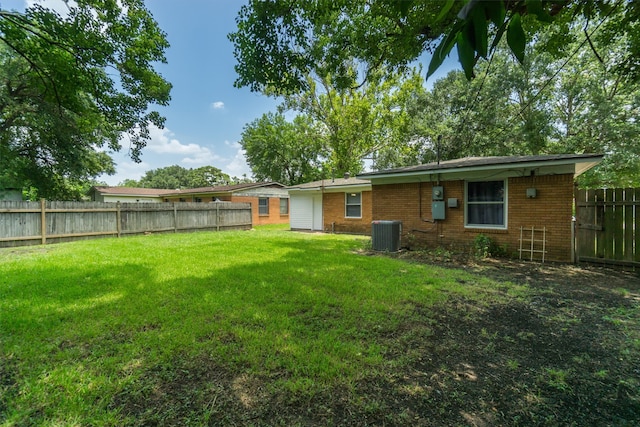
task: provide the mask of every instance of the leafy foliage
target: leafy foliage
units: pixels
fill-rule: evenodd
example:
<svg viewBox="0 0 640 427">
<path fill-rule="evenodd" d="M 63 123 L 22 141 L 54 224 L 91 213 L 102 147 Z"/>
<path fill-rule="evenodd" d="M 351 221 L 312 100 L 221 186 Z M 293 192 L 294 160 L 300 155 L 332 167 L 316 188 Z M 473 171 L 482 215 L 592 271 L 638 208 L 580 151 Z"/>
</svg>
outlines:
<svg viewBox="0 0 640 427">
<path fill-rule="evenodd" d="M 322 144 L 322 136 L 320 131 L 307 116 L 296 116 L 292 122 L 288 122 L 282 113 L 267 113 L 246 126 L 240 142 L 244 150 L 247 161 L 255 175 L 256 179 L 260 181 L 273 181 L 288 185 L 293 185 L 316 180 L 321 178 L 321 168 L 320 159 L 325 156 Z"/>
<path fill-rule="evenodd" d="M 87 180 L 100 174 L 113 172 L 113 162 L 103 149 L 116 151 L 120 149 L 120 137 L 126 133 L 131 141 L 130 153 L 136 161 L 149 138 L 149 125 L 162 126 L 164 120 L 157 112 L 148 110 L 151 104 L 167 105 L 171 86 L 154 69 L 155 64 L 165 61 L 164 50 L 169 44 L 141 0 L 104 1 L 100 0 L 79 0 L 69 6 L 65 16 L 36 4 L 21 13 L 0 10 L 0 170 L 12 170 L 13 180 L 18 180 L 23 187 L 36 187 L 39 195 L 51 198 L 77 198 L 78 194 L 67 184 Z"/>
<path fill-rule="evenodd" d="M 435 161 L 438 153 L 443 160 L 467 156 L 514 155 L 565 153 L 606 153 L 604 163 L 579 178 L 580 185 L 589 187 L 640 186 L 640 152 L 640 126 L 635 119 L 640 112 L 640 87 L 638 83 L 626 80 L 611 69 L 615 57 L 623 55 L 626 40 L 608 40 L 606 32 L 596 33 L 592 39 L 593 49 L 578 50 L 580 30 L 567 27 L 563 33 L 565 49 L 579 52 L 569 60 L 556 58 L 548 52 L 548 45 L 554 42 L 555 34 L 542 37 L 528 46 L 524 63 L 518 64 L 503 41 L 497 48 L 491 60 L 478 63 L 479 76 L 470 83 L 462 72 L 456 71 L 435 82 L 431 90 L 419 92 L 404 107 L 411 118 L 407 131 L 409 143 L 402 147 L 388 147 L 378 153 L 376 168 L 386 168 Z"/>
<path fill-rule="evenodd" d="M 340 89 L 356 86 L 355 82 L 364 79 L 381 67 L 401 69 L 421 54 L 423 50 L 433 48 L 436 40 L 454 19 L 455 11 L 449 4 L 449 11 L 442 13 L 442 3 L 423 1 L 395 1 L 379 0 L 366 2 L 345 0 L 316 2 L 295 0 L 271 1 L 252 0 L 242 7 L 237 18 L 237 31 L 228 36 L 234 44 L 238 63 L 235 68 L 239 76 L 235 83 L 237 87 L 247 86 L 256 91 L 281 95 L 308 89 L 309 81 L 307 77 L 312 74 L 329 79 L 332 86 Z M 356 71 L 351 66 L 354 59 L 362 66 Z"/>
<path fill-rule="evenodd" d="M 241 143 L 246 151 L 247 159 L 258 179 L 268 179 L 292 185 L 324 178 L 341 176 L 347 173 L 354 175 L 363 171 L 365 160 L 371 159 L 382 147 L 400 147 L 404 142 L 404 129 L 408 119 L 403 106 L 412 95 L 421 90 L 422 78 L 415 72 L 407 76 L 396 74 L 384 80 L 378 72 L 377 78 L 370 78 L 359 88 L 340 88 L 334 85 L 332 77 L 308 79 L 306 90 L 285 96 L 279 113 L 266 115 L 247 126 L 243 134 Z M 287 109 L 299 114 L 291 122 L 287 122 L 283 113 Z"/>
<path fill-rule="evenodd" d="M 241 9 L 237 18 L 238 30 L 228 36 L 235 46 L 238 75 L 237 86 L 249 86 L 252 90 L 280 94 L 307 89 L 307 76 L 312 72 L 325 76 L 332 75 L 338 87 L 354 86 L 358 78 L 367 79 L 372 71 L 380 68 L 391 71 L 405 67 L 425 51 L 433 53 L 426 75 L 432 76 L 456 45 L 458 56 L 468 79 L 473 77 L 479 59 L 490 57 L 504 37 L 510 50 L 520 63 L 524 63 L 526 47 L 535 37 L 563 27 L 567 22 L 609 20 L 614 37 L 627 34 L 632 35 L 624 55 L 614 60 L 619 74 L 632 73 L 635 79 L 640 77 L 637 61 L 640 44 L 638 29 L 640 6 L 634 1 L 603 1 L 597 0 L 563 1 L 522 0 L 508 1 L 480 0 L 462 1 L 452 0 L 437 2 L 426 0 L 411 0 L 395 1 L 377 0 L 365 2 L 343 0 L 328 2 L 316 2 L 292 0 L 273 2 L 253 0 Z M 348 62 L 354 58 L 365 65 L 358 73 L 352 73 Z M 527 28 L 526 20 L 539 23 Z"/>
<path fill-rule="evenodd" d="M 121 184 L 124 186 L 135 187 L 167 189 L 188 189 L 223 185 L 227 185 L 237 180 L 231 178 L 216 167 L 210 166 L 206 166 L 194 169 L 187 169 L 178 165 L 175 165 L 147 171 L 139 181 L 129 180 Z"/>
</svg>

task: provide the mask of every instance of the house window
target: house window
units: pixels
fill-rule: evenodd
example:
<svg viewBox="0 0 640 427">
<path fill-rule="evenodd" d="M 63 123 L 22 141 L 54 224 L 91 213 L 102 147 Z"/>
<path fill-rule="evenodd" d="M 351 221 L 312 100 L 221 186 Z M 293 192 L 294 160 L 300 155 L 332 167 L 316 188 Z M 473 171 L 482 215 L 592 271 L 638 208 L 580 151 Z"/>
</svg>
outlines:
<svg viewBox="0 0 640 427">
<path fill-rule="evenodd" d="M 465 216 L 466 226 L 473 227 L 500 228 L 506 228 L 506 199 L 507 186 L 505 180 L 499 180 L 495 181 L 488 181 L 466 182 L 466 203 Z"/>
<path fill-rule="evenodd" d="M 361 218 L 361 193 L 345 193 L 345 217 L 357 218 Z"/>
<path fill-rule="evenodd" d="M 288 215 L 289 213 L 289 199 L 285 198 L 280 198 L 280 214 L 283 215 Z"/>
<path fill-rule="evenodd" d="M 269 213 L 269 199 L 267 198 L 259 198 L 259 205 L 258 203 L 259 211 L 259 215 L 268 215 Z"/>
<path fill-rule="evenodd" d="M 198 197 L 196 197 L 195 200 L 195 202 L 200 203 L 202 202 L 202 198 Z"/>
</svg>

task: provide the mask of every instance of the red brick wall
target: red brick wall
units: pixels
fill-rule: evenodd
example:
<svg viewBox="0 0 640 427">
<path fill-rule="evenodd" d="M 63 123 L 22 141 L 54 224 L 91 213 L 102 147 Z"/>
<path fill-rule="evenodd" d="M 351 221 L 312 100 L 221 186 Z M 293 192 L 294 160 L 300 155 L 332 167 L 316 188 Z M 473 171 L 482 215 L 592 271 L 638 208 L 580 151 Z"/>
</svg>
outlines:
<svg viewBox="0 0 640 427">
<path fill-rule="evenodd" d="M 345 193 L 323 193 L 323 214 L 324 230 L 328 232 L 361 234 L 370 235 L 371 231 L 372 213 L 372 191 L 363 191 L 361 194 L 361 218 L 345 218 Z"/>
<path fill-rule="evenodd" d="M 259 215 L 259 210 L 258 206 L 259 202 L 259 198 L 257 197 L 237 196 L 233 195 L 217 196 L 218 200 L 222 201 L 244 203 L 250 203 L 252 210 L 252 226 L 270 224 L 284 224 L 289 222 L 289 215 L 280 215 L 280 198 L 269 198 L 269 215 Z M 168 202 L 179 202 L 181 197 L 178 196 L 167 197 Z M 203 202 L 207 203 L 212 201 L 212 196 L 201 196 Z M 188 202 L 195 202 L 195 197 L 189 196 L 181 196 Z"/>
<path fill-rule="evenodd" d="M 237 196 L 232 196 L 230 201 L 235 202 L 251 203 L 252 211 L 252 220 L 253 226 L 271 224 L 283 224 L 289 222 L 289 215 L 280 215 L 280 198 L 269 198 L 269 215 L 259 215 L 259 197 Z"/>
<path fill-rule="evenodd" d="M 507 255 L 518 257 L 520 227 L 546 228 L 546 246 L 547 252 L 545 259 L 563 261 L 571 261 L 571 239 L 573 192 L 573 176 L 568 174 L 508 179 L 507 191 L 508 199 L 507 230 L 501 230 L 464 227 L 464 181 L 444 181 L 440 183 L 444 188 L 445 220 L 433 222 L 431 208 L 433 183 L 421 183 L 374 185 L 372 193 L 373 211 L 373 220 L 401 220 L 403 233 L 402 240 L 403 247 L 414 241 L 417 245 L 471 248 L 477 235 L 485 234 L 501 245 L 506 245 Z M 458 198 L 458 208 L 446 208 L 447 198 Z M 537 188 L 537 197 L 532 199 L 526 198 L 526 188 Z M 536 232 L 535 239 L 542 238 L 542 233 Z M 539 259 L 541 254 L 536 254 L 533 259 Z M 525 252 L 523 258 L 531 255 Z M 530 231 L 525 238 L 530 238 Z"/>
</svg>

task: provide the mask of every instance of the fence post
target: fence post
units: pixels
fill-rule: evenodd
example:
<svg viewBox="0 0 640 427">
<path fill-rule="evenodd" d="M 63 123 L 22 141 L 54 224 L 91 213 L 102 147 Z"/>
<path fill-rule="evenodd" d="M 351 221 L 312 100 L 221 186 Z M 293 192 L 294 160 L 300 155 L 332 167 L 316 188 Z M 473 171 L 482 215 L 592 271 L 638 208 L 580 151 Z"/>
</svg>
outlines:
<svg viewBox="0 0 640 427">
<path fill-rule="evenodd" d="M 216 229 L 219 233 L 220 229 L 220 223 L 219 206 L 219 202 L 216 202 Z"/>
<path fill-rule="evenodd" d="M 117 238 L 121 237 L 121 202 L 117 200 L 116 207 L 116 212 L 117 230 Z"/>
<path fill-rule="evenodd" d="M 41 228 L 41 244 L 44 245 L 46 244 L 46 202 L 44 198 L 40 198 Z"/>
<path fill-rule="evenodd" d="M 173 202 L 174 221 L 174 233 L 176 233 L 178 232 L 177 219 L 177 209 L 176 202 Z"/>
</svg>

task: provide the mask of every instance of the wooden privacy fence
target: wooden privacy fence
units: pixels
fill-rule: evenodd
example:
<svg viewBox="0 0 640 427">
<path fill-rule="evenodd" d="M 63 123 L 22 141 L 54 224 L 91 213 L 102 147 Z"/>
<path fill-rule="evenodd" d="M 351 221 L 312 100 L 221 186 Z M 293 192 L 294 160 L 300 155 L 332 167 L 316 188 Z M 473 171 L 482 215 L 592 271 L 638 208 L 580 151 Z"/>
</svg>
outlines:
<svg viewBox="0 0 640 427">
<path fill-rule="evenodd" d="M 576 256 L 578 261 L 597 262 L 611 264 L 640 266 L 640 188 L 621 189 L 576 190 Z"/>
<path fill-rule="evenodd" d="M 40 202 L 0 202 L 0 247 L 8 247 L 61 242 L 106 236 L 118 236 L 156 232 L 175 232 L 205 230 L 250 229 L 252 225 L 251 204 L 247 203 L 216 202 L 212 203 L 118 203 L 82 202 L 65 202 L 40 200 Z"/>
</svg>

